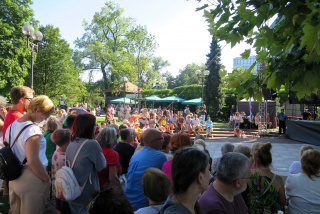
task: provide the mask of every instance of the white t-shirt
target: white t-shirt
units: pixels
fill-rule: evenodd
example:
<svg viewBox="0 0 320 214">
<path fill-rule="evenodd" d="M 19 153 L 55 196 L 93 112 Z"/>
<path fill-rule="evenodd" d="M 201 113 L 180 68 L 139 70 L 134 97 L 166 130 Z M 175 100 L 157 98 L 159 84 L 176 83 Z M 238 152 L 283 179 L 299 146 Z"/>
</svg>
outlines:
<svg viewBox="0 0 320 214">
<path fill-rule="evenodd" d="M 289 201 L 287 211 L 291 214 L 310 214 L 319 213 L 320 207 L 320 178 L 314 177 L 312 181 L 307 175 L 303 173 L 297 174 L 289 174 L 289 175 L 286 181 L 285 188 L 287 197 L 289 197 Z"/>
<path fill-rule="evenodd" d="M 301 161 L 295 161 L 290 165 L 289 169 L 289 173 L 292 174 L 297 174 L 302 172 L 302 167 L 301 169 L 302 164 L 301 166 Z"/>
<path fill-rule="evenodd" d="M 39 158 L 41 162 L 44 166 L 48 166 L 48 161 L 45 154 L 46 148 L 46 141 L 39 126 L 35 124 L 26 128 L 20 135 L 12 149 L 14 153 L 21 162 L 26 158 L 25 144 L 27 140 L 31 137 L 36 135 L 40 135 L 40 141 Z M 11 140 L 10 145 L 12 145 L 15 139 L 24 126 L 25 126 L 31 123 L 32 122 L 18 122 L 18 120 L 15 120 L 8 128 L 6 132 L 5 138 L 9 141 L 9 137 L 10 127 L 12 127 L 11 130 Z M 24 164 L 28 166 L 28 163 Z"/>
<path fill-rule="evenodd" d="M 197 119 L 193 118 L 195 119 L 192 119 L 192 124 L 195 125 L 199 125 L 200 122 L 198 118 Z"/>
</svg>

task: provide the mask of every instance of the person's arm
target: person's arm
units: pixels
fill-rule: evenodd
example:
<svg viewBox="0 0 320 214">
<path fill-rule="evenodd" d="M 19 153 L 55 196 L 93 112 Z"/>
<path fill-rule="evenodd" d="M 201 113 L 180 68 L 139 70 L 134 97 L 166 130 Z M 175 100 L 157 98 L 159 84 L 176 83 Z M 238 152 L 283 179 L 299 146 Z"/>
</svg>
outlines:
<svg viewBox="0 0 320 214">
<path fill-rule="evenodd" d="M 284 183 L 281 177 L 277 175 L 276 175 L 277 176 L 276 178 L 278 186 L 278 192 L 279 194 L 278 201 L 281 206 L 284 207 L 284 206 L 286 202 L 286 198 L 284 186 Z"/>
<path fill-rule="evenodd" d="M 117 187 L 121 188 L 121 185 L 117 174 L 118 170 L 116 165 L 107 166 L 109 167 L 109 182 L 113 187 L 113 185 Z"/>
<path fill-rule="evenodd" d="M 29 165 L 29 166 L 35 175 L 38 177 L 46 184 L 48 183 L 50 178 L 49 177 L 44 167 L 41 162 L 39 157 L 40 143 L 40 135 L 34 135 L 27 140 L 25 146 L 26 154 L 26 158 Z"/>
<path fill-rule="evenodd" d="M 3 131 L 4 123 L 0 118 L 0 131 L 2 132 Z"/>
</svg>

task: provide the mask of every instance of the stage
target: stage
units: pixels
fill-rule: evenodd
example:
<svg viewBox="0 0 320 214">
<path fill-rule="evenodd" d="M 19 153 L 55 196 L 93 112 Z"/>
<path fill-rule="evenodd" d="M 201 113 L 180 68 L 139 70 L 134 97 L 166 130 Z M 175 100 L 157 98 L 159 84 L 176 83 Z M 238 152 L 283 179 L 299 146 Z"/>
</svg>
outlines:
<svg viewBox="0 0 320 214">
<path fill-rule="evenodd" d="M 286 133 L 287 137 L 293 140 L 299 141 L 312 144 L 315 145 L 320 145 L 320 121 L 306 120 L 287 120 L 287 129 Z"/>
</svg>

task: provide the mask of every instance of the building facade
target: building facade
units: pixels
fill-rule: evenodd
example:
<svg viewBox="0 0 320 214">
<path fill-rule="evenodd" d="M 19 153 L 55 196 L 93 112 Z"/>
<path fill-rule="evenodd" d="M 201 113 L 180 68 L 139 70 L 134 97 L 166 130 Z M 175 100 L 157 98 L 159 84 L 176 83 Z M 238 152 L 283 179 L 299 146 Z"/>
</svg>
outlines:
<svg viewBox="0 0 320 214">
<path fill-rule="evenodd" d="M 233 68 L 237 67 L 238 68 L 242 68 L 249 69 L 254 62 L 256 62 L 256 56 L 249 56 L 249 58 L 245 59 L 244 59 L 241 57 L 237 57 L 233 59 Z M 257 63 L 253 69 L 255 71 L 257 71 L 259 67 L 259 63 Z"/>
</svg>

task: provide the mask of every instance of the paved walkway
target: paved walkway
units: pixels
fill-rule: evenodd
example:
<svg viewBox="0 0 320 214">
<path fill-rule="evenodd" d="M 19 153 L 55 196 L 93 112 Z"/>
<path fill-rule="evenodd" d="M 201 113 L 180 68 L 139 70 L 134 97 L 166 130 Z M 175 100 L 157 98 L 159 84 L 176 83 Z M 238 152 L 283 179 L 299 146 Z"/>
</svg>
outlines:
<svg viewBox="0 0 320 214">
<path fill-rule="evenodd" d="M 221 156 L 221 147 L 223 144 L 228 142 L 233 144 L 238 145 L 242 144 L 250 146 L 255 142 L 260 142 L 265 143 L 270 142 L 272 145 L 272 151 L 271 149 L 273 159 L 272 170 L 275 173 L 282 176 L 285 180 L 289 173 L 288 170 L 290 166 L 293 161 L 300 160 L 300 156 L 299 152 L 301 145 L 309 145 L 311 144 L 306 144 L 301 142 L 295 141 L 285 138 L 268 137 L 260 138 L 241 138 L 230 137 L 226 138 L 218 138 L 211 140 L 206 140 L 207 148 L 212 158 L 219 157 Z M 316 150 L 320 151 L 320 146 L 310 145 L 313 146 Z"/>
</svg>

